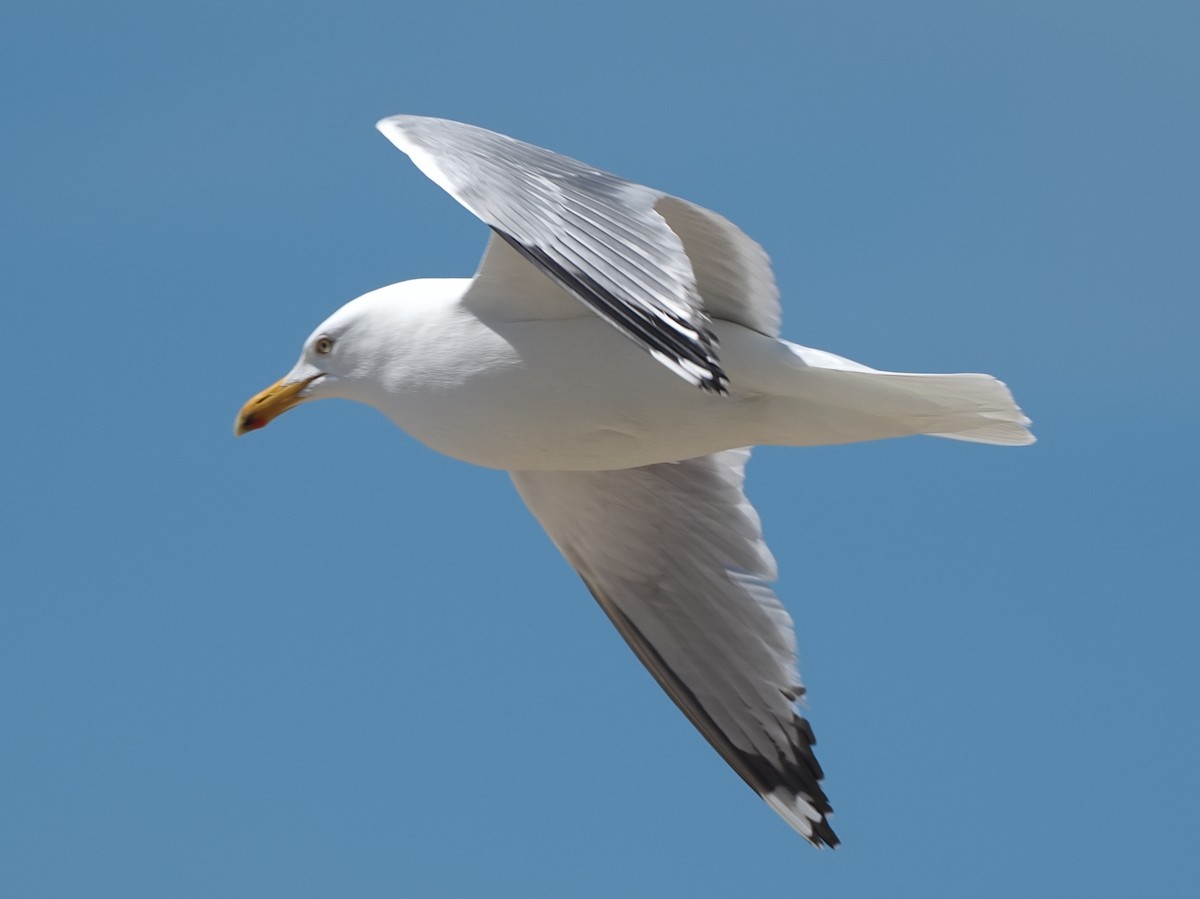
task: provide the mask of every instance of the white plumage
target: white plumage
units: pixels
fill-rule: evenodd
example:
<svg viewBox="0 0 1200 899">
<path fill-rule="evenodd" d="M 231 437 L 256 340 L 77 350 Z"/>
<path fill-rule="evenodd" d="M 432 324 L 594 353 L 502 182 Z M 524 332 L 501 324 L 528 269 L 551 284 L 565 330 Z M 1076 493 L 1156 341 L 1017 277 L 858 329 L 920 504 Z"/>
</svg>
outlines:
<svg viewBox="0 0 1200 899">
<path fill-rule="evenodd" d="M 473 126 L 401 115 L 380 122 L 380 130 L 430 177 L 494 230 L 475 278 L 409 281 L 376 290 L 344 306 L 314 332 L 290 374 L 245 405 L 234 429 L 243 434 L 304 400 L 337 396 L 372 404 L 422 443 L 464 461 L 510 471 L 519 493 L 647 668 L 717 751 L 784 819 L 814 844 L 836 844 L 809 725 L 795 709 L 800 687 L 791 619 L 771 589 L 776 567 L 741 485 L 749 445 L 819 445 L 923 434 L 994 444 L 1030 444 L 1029 424 L 1002 383 L 985 374 L 893 374 L 779 339 L 779 298 L 767 256 L 757 244 L 720 215 L 562 156 Z"/>
</svg>

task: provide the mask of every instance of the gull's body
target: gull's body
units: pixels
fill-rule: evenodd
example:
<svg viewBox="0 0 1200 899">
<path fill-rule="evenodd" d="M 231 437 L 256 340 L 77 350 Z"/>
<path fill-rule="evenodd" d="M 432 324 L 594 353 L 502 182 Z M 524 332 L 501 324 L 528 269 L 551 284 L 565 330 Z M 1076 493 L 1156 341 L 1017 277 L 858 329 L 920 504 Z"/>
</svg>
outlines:
<svg viewBox="0 0 1200 899">
<path fill-rule="evenodd" d="M 776 569 L 741 485 L 748 446 L 833 444 L 924 433 L 998 445 L 1033 442 L 1006 386 L 986 374 L 927 375 L 884 372 L 780 339 L 777 292 L 765 253 L 735 226 L 709 211 L 551 153 L 468 125 L 400 116 L 379 126 L 423 171 L 491 226 L 494 233 L 476 278 L 409 281 L 382 288 L 345 305 L 313 333 L 292 373 L 248 403 L 238 418 L 237 433 L 262 426 L 279 413 L 308 398 L 339 397 L 372 405 L 411 435 L 439 452 L 475 464 L 510 471 L 520 494 L 652 674 L 718 751 L 766 801 L 811 842 L 835 844 L 810 730 L 793 705 L 803 690 L 795 671 L 791 620 L 768 586 Z"/>
<path fill-rule="evenodd" d="M 470 279 L 426 279 L 391 285 L 357 299 L 324 324 L 319 333 L 339 334 L 343 322 L 371 321 L 371 332 L 354 338 L 364 354 L 394 359 L 384 380 L 367 364 L 356 369 L 371 377 L 344 377 L 328 385 L 324 395 L 360 401 L 379 409 L 412 436 L 441 453 L 481 466 L 510 470 L 577 470 L 620 469 L 691 458 L 737 447 L 757 445 L 823 445 L 935 432 L 1006 432 L 1005 422 L 984 418 L 990 398 L 993 414 L 1003 414 L 1010 401 L 1006 390 L 990 376 L 916 375 L 877 372 L 842 358 L 760 334 L 732 322 L 712 322 L 730 384 L 726 396 L 695 389 L 576 301 L 574 317 L 511 320 L 478 311 L 465 297 L 474 282 Z M 304 362 L 291 376 L 298 380 L 313 374 Z M 1015 440 L 1024 438 L 1023 428 L 1011 431 Z"/>
</svg>

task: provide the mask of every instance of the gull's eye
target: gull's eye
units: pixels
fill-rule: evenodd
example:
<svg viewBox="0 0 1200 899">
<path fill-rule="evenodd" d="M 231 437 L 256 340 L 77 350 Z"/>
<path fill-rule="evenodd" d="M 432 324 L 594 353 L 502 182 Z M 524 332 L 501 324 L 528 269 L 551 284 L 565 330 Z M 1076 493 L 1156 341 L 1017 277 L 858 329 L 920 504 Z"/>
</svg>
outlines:
<svg viewBox="0 0 1200 899">
<path fill-rule="evenodd" d="M 333 339 L 327 336 L 321 336 L 314 342 L 314 348 L 317 353 L 324 355 L 330 353 L 334 345 Z"/>
</svg>

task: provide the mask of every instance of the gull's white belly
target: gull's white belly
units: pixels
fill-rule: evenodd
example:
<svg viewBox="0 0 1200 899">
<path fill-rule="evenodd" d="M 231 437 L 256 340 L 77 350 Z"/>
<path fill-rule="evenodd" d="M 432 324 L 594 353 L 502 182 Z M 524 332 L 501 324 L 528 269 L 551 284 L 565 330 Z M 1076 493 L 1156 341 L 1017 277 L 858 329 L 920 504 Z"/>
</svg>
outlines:
<svg viewBox="0 0 1200 899">
<path fill-rule="evenodd" d="M 484 324 L 464 314 L 445 321 L 446 333 L 422 334 L 422 347 L 439 346 L 444 352 L 422 353 L 420 368 L 408 372 L 402 383 L 385 385 L 386 394 L 371 402 L 412 436 L 440 452 L 482 466 L 511 470 L 558 469 L 616 469 L 687 458 L 762 441 L 756 422 L 762 418 L 763 397 L 746 393 L 718 396 L 701 391 L 676 376 L 608 324 L 592 316 L 559 320 Z M 750 334 L 737 326 L 718 322 L 718 336 L 730 329 Z"/>
</svg>

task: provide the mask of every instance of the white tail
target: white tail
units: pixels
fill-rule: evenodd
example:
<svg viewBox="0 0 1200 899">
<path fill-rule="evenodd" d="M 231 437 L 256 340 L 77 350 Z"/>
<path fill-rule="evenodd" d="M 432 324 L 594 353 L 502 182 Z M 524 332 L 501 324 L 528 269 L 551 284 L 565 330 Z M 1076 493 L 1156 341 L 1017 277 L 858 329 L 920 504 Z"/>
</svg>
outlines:
<svg viewBox="0 0 1200 899">
<path fill-rule="evenodd" d="M 988 444 L 1023 445 L 1036 441 L 1028 429 L 1030 421 L 1016 404 L 1006 384 L 989 375 L 972 373 L 956 374 L 922 374 L 879 371 L 830 353 L 780 341 L 803 366 L 784 384 L 776 381 L 774 395 L 801 402 L 803 408 L 796 412 L 803 431 L 798 442 L 803 444 L 848 442 L 920 434 Z"/>
</svg>

